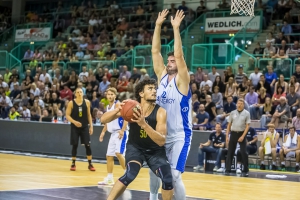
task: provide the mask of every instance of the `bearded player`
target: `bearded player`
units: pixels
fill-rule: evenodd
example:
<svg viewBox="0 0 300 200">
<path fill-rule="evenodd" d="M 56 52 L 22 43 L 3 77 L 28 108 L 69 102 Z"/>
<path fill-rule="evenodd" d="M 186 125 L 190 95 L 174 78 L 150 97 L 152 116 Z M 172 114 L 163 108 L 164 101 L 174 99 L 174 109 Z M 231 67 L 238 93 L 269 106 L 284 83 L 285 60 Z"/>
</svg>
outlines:
<svg viewBox="0 0 300 200">
<path fill-rule="evenodd" d="M 167 111 L 167 131 L 166 144 L 165 144 L 167 156 L 171 166 L 173 179 L 174 197 L 177 200 L 182 200 L 186 199 L 185 191 L 185 187 L 181 178 L 181 175 L 184 171 L 187 158 L 190 147 L 192 135 L 192 116 L 191 91 L 189 86 L 190 78 L 183 53 L 179 27 L 184 17 L 184 11 L 177 11 L 176 16 L 171 18 L 174 34 L 174 52 L 169 53 L 167 66 L 164 65 L 164 62 L 160 52 L 161 48 L 161 39 L 160 37 L 161 27 L 168 13 L 168 10 L 164 10 L 159 13 L 156 23 L 152 44 L 152 54 L 154 70 L 158 80 L 157 100 L 156 102 Z M 151 171 L 150 174 L 150 200 L 158 200 L 157 195 L 159 187 L 160 181 Z"/>
</svg>

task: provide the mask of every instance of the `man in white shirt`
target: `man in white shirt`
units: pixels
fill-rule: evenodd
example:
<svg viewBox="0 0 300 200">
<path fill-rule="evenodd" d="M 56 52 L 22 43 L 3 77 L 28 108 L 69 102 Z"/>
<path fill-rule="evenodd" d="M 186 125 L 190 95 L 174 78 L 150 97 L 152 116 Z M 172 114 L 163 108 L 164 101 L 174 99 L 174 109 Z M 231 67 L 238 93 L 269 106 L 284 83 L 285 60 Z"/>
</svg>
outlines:
<svg viewBox="0 0 300 200">
<path fill-rule="evenodd" d="M 253 86 L 256 87 L 260 80 L 260 75 L 261 77 L 262 73 L 260 73 L 258 67 L 255 67 L 254 70 L 254 72 L 250 74 L 249 78 L 251 81 Z"/>
<path fill-rule="evenodd" d="M 25 119 L 23 120 L 30 121 L 31 116 L 31 112 L 30 111 L 27 107 L 28 106 L 24 104 L 22 107 L 23 109 L 22 113 L 22 117 Z"/>
<path fill-rule="evenodd" d="M 216 67 L 212 67 L 212 73 L 211 71 L 208 75 L 210 81 L 214 82 L 216 77 L 216 76 L 220 76 L 220 74 L 216 71 Z"/>
<path fill-rule="evenodd" d="M 3 77 L 1 75 L 0 80 L 0 87 L 6 88 L 7 86 L 8 88 L 8 84 L 7 83 L 3 81 Z"/>
<path fill-rule="evenodd" d="M 210 87 L 210 91 L 212 91 L 212 87 L 213 83 L 211 80 L 208 80 L 208 76 L 206 75 L 204 75 L 204 79 L 200 84 L 200 90 L 201 92 L 202 88 L 206 87 L 204 86 L 207 85 Z"/>
<path fill-rule="evenodd" d="M 84 76 L 88 77 L 88 74 L 86 66 L 83 66 L 82 69 L 82 71 L 79 75 L 79 80 L 83 82 L 83 80 Z"/>
<path fill-rule="evenodd" d="M 45 82 L 46 77 L 48 77 L 50 82 L 52 83 L 52 79 L 50 75 L 47 73 L 46 69 L 43 69 L 42 74 L 40 74 L 39 81 L 43 82 L 44 84 Z"/>
<path fill-rule="evenodd" d="M 3 92 L 0 97 L 0 107 L 1 117 L 4 119 L 6 119 L 8 116 L 10 109 L 13 105 L 9 97 L 5 95 L 5 93 Z"/>
</svg>

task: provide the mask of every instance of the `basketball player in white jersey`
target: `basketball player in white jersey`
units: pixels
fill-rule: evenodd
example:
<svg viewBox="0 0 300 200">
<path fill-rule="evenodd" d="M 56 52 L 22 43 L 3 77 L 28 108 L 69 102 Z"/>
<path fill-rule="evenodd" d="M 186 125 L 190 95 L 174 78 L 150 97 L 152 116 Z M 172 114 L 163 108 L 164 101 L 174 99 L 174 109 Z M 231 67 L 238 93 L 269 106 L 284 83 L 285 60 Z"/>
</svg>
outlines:
<svg viewBox="0 0 300 200">
<path fill-rule="evenodd" d="M 154 70 L 158 78 L 157 103 L 167 111 L 167 133 L 166 144 L 165 144 L 167 156 L 172 169 L 174 192 L 174 199 L 180 200 L 186 199 L 185 188 L 180 174 L 184 172 L 186 160 L 189 152 L 192 135 L 192 116 L 191 91 L 189 86 L 190 78 L 183 53 L 179 27 L 184 17 L 184 11 L 177 11 L 176 16 L 171 18 L 174 34 L 174 52 L 169 53 L 167 66 L 165 66 L 161 52 L 161 40 L 160 35 L 161 31 L 161 27 L 168 13 L 168 10 L 164 10 L 158 14 L 152 42 L 152 54 Z M 150 171 L 150 200 L 158 200 L 157 195 L 160 184 L 160 180 Z"/>
<path fill-rule="evenodd" d="M 124 156 L 125 148 L 127 140 L 128 132 L 128 122 L 122 119 L 124 118 L 120 117 L 108 123 L 106 123 L 99 138 L 99 141 L 102 142 L 105 135 L 106 130 L 107 131 L 111 133 L 110 139 L 108 145 L 106 157 L 107 159 L 107 170 L 108 174 L 106 178 L 105 177 L 103 182 L 98 182 L 98 185 L 112 185 L 114 184 L 113 173 L 114 161 L 114 157 L 115 155 L 118 159 L 120 164 L 125 171 L 125 160 Z M 106 111 L 115 110 L 113 109 L 117 108 L 120 102 L 116 101 L 117 91 L 115 88 L 108 88 L 106 91 L 106 98 L 108 99 L 109 103 L 109 104 Z"/>
</svg>

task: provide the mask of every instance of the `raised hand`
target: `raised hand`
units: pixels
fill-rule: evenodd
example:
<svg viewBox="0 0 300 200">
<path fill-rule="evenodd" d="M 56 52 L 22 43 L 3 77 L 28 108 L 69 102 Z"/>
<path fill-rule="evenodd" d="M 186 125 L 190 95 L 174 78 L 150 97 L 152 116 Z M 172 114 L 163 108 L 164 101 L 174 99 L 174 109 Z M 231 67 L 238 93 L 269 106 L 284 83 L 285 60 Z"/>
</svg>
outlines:
<svg viewBox="0 0 300 200">
<path fill-rule="evenodd" d="M 168 9 L 165 9 L 161 12 L 159 12 L 158 17 L 156 21 L 156 25 L 162 25 L 165 20 L 167 15 L 168 15 L 169 12 Z"/>
<path fill-rule="evenodd" d="M 171 16 L 171 23 L 174 29 L 175 28 L 179 28 L 180 25 L 185 16 L 184 13 L 185 12 L 181 10 L 177 10 L 175 17 Z"/>
</svg>

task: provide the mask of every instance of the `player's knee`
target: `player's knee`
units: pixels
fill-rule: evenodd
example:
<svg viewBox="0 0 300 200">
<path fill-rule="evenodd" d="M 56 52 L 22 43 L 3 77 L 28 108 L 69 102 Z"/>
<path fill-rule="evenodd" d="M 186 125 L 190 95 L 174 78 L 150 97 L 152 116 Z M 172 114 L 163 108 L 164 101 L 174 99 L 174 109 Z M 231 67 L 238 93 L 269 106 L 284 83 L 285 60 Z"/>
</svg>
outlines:
<svg viewBox="0 0 300 200">
<path fill-rule="evenodd" d="M 181 172 L 175 169 L 171 169 L 173 180 L 174 182 L 179 181 L 181 181 Z"/>
<path fill-rule="evenodd" d="M 92 153 L 90 145 L 85 145 L 86 150 L 86 154 L 89 155 L 93 154 Z"/>
<path fill-rule="evenodd" d="M 173 188 L 173 179 L 171 169 L 169 165 L 165 165 L 160 167 L 157 169 L 157 176 L 161 178 L 162 182 L 162 189 L 165 190 L 172 190 Z"/>
<path fill-rule="evenodd" d="M 126 187 L 127 186 L 135 179 L 138 174 L 141 167 L 140 164 L 139 164 L 135 162 L 129 162 L 127 165 L 126 171 L 124 175 L 120 178 L 119 177 L 119 181 L 123 183 Z"/>
</svg>

